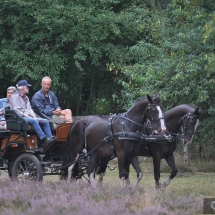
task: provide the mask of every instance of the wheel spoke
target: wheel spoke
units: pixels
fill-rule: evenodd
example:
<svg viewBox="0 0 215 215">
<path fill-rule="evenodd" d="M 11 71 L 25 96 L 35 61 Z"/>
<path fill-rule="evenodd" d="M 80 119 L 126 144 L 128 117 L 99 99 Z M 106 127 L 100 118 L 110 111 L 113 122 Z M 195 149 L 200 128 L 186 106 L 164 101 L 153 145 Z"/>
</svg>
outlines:
<svg viewBox="0 0 215 215">
<path fill-rule="evenodd" d="M 37 181 L 39 180 L 40 182 L 42 179 L 42 169 L 39 161 L 34 155 L 26 153 L 17 158 L 16 162 L 14 163 L 13 170 L 13 179 L 18 181 L 18 182 Z"/>
</svg>

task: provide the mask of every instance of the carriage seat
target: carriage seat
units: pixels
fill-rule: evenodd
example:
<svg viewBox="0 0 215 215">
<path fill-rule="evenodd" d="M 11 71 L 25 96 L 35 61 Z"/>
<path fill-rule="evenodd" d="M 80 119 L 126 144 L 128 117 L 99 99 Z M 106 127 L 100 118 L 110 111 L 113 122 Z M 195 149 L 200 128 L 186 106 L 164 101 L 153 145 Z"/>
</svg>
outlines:
<svg viewBox="0 0 215 215">
<path fill-rule="evenodd" d="M 33 109 L 33 110 L 37 116 L 45 119 L 50 120 L 50 118 L 46 116 L 46 115 L 42 113 L 37 109 Z M 56 130 L 59 125 L 55 123 L 51 122 L 48 123 L 50 123 L 50 127 L 52 131 L 56 131 Z"/>
<path fill-rule="evenodd" d="M 11 131 L 21 131 L 19 132 L 28 131 L 34 131 L 34 130 L 33 126 L 29 125 L 27 121 L 16 112 L 15 110 L 9 109 L 6 108 L 5 111 L 5 117 L 6 121 L 7 129 Z"/>
</svg>

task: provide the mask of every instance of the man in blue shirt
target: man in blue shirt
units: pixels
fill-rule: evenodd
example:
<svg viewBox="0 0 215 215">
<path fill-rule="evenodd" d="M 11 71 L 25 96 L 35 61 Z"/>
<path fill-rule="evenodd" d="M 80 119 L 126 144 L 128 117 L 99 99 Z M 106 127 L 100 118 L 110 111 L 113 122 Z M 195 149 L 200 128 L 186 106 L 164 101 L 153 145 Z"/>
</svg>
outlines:
<svg viewBox="0 0 215 215">
<path fill-rule="evenodd" d="M 62 110 L 58 102 L 58 100 L 55 94 L 50 90 L 52 82 L 51 78 L 47 76 L 45 76 L 42 80 L 41 86 L 42 86 L 41 90 L 35 93 L 31 100 L 32 106 L 33 109 L 37 109 L 48 117 L 54 121 L 52 122 L 59 124 L 65 122 L 71 123 L 72 121 L 72 113 L 70 109 L 68 109 Z"/>
<path fill-rule="evenodd" d="M 6 127 L 5 116 L 4 118 L 5 109 L 6 107 L 10 107 L 10 99 L 13 94 L 14 93 L 16 92 L 16 88 L 17 87 L 11 86 L 7 88 L 7 97 L 5 98 L 0 99 L 0 130 L 7 130 Z"/>
</svg>

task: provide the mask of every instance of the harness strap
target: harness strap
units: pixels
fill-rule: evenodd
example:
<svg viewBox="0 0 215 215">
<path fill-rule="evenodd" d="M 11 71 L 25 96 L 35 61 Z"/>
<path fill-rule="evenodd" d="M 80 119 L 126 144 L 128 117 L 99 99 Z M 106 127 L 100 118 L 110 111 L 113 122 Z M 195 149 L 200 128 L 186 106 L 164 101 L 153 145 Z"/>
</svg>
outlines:
<svg viewBox="0 0 215 215">
<path fill-rule="evenodd" d="M 114 143 L 113 138 L 114 140 L 112 128 L 113 123 L 116 118 L 116 114 L 113 114 L 109 119 L 108 125 L 108 129 L 109 137 L 113 137 L 109 139 L 111 143 L 112 155 L 112 157 L 116 157 L 116 155 L 114 147 Z"/>
</svg>

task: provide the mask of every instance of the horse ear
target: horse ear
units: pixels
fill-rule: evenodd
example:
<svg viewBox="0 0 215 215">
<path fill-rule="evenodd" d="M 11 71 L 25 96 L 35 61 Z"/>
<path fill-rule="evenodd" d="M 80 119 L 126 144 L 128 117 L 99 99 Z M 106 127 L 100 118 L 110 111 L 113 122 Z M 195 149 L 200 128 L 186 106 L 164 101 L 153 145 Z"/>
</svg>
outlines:
<svg viewBox="0 0 215 215">
<path fill-rule="evenodd" d="M 152 103 L 152 99 L 150 95 L 147 94 L 148 101 L 151 103 Z"/>
<path fill-rule="evenodd" d="M 158 102 L 162 101 L 161 100 L 160 97 L 160 93 L 157 93 L 156 97 L 155 97 Z"/>
<path fill-rule="evenodd" d="M 159 98 L 160 100 L 160 93 L 157 93 L 156 98 Z"/>
<path fill-rule="evenodd" d="M 194 110 L 194 114 L 198 114 L 199 112 L 199 107 L 198 107 Z"/>
<path fill-rule="evenodd" d="M 202 107 L 198 107 L 194 110 L 194 114 L 198 114 L 196 115 L 203 113 L 203 109 L 200 108 Z"/>
<path fill-rule="evenodd" d="M 198 112 L 201 114 L 205 111 L 200 107 L 199 108 Z"/>
</svg>

